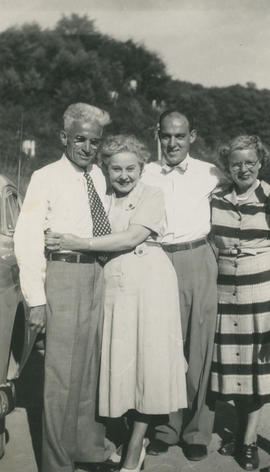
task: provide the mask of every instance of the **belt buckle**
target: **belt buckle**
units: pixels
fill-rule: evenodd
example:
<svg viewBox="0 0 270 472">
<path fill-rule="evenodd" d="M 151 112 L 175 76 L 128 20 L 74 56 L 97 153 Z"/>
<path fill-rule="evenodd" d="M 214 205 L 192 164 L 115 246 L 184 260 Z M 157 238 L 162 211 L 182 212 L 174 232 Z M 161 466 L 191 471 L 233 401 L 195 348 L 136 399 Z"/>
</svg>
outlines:
<svg viewBox="0 0 270 472">
<path fill-rule="evenodd" d="M 232 255 L 239 256 L 237 255 L 241 254 L 241 250 L 238 246 L 237 248 L 233 248 L 230 250 L 230 254 Z"/>
<path fill-rule="evenodd" d="M 109 259 L 109 254 L 97 254 L 96 257 L 99 262 L 104 265 L 106 264 L 106 263 Z"/>
</svg>

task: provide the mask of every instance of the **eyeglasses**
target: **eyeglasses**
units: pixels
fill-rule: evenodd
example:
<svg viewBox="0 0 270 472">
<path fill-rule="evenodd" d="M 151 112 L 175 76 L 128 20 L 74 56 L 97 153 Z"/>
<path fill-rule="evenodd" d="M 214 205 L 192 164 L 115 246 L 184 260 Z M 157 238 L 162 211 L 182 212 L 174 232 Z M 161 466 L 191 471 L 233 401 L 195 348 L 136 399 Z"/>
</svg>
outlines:
<svg viewBox="0 0 270 472">
<path fill-rule="evenodd" d="M 259 158 L 258 160 L 254 162 L 255 161 L 245 161 L 237 163 L 233 163 L 229 164 L 229 167 L 235 172 L 241 170 L 244 165 L 249 170 L 254 168 L 255 166 L 259 161 Z"/>
<path fill-rule="evenodd" d="M 88 140 L 91 147 L 97 149 L 100 145 L 101 141 L 102 140 L 97 138 L 93 138 Z M 77 146 L 83 145 L 87 140 L 86 138 L 75 138 L 73 141 L 73 143 Z"/>
</svg>

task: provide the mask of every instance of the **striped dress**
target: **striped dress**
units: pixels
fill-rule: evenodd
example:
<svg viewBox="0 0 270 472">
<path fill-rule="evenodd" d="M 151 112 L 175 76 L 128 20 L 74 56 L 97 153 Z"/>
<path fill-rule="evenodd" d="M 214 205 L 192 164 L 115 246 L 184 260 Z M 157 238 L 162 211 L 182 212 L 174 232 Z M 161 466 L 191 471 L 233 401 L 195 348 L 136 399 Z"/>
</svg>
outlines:
<svg viewBox="0 0 270 472">
<path fill-rule="evenodd" d="M 263 357 L 264 346 L 270 342 L 270 196 L 270 186 L 264 181 L 256 181 L 246 194 L 244 199 L 240 200 L 232 186 L 214 195 L 212 201 L 212 232 L 215 243 L 219 250 L 219 263 L 218 292 L 219 296 L 217 325 L 215 339 L 211 379 L 211 390 L 224 400 L 244 395 L 262 402 L 270 402 L 270 363 L 265 361 Z"/>
</svg>

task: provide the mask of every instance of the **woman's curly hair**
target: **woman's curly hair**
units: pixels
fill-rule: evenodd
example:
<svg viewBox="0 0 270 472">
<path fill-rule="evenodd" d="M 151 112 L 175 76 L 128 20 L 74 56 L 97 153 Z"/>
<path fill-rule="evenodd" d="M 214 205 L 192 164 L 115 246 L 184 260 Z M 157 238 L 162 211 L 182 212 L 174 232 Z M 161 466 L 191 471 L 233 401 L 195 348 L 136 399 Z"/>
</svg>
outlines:
<svg viewBox="0 0 270 472">
<path fill-rule="evenodd" d="M 116 154 L 124 152 L 129 152 L 134 154 L 137 156 L 141 169 L 143 169 L 144 164 L 149 161 L 150 157 L 150 153 L 146 146 L 139 139 L 132 135 L 118 134 L 120 135 L 110 135 L 106 137 L 100 147 L 98 154 L 98 164 L 106 170 L 111 157 Z"/>
<path fill-rule="evenodd" d="M 239 135 L 228 142 L 228 144 L 221 146 L 219 150 L 219 160 L 222 167 L 226 172 L 229 172 L 229 160 L 232 153 L 237 150 L 242 150 L 251 149 L 255 150 L 257 157 L 261 164 L 261 170 L 267 165 L 269 165 L 269 152 L 267 148 L 263 144 L 259 136 L 253 135 Z"/>
</svg>

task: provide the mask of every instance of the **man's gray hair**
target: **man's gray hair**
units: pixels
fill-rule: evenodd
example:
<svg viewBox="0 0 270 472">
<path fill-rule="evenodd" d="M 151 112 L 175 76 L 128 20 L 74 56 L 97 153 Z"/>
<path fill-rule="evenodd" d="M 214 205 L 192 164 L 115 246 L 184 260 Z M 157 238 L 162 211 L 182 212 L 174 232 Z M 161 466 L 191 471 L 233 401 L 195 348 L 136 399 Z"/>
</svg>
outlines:
<svg viewBox="0 0 270 472">
<path fill-rule="evenodd" d="M 76 103 L 70 105 L 65 111 L 63 116 L 64 124 L 64 130 L 67 131 L 71 128 L 72 124 L 75 120 L 80 120 L 85 122 L 89 122 L 95 124 L 97 124 L 102 127 L 107 126 L 110 122 L 110 117 L 109 113 L 101 109 L 91 105 L 84 103 Z"/>
</svg>

